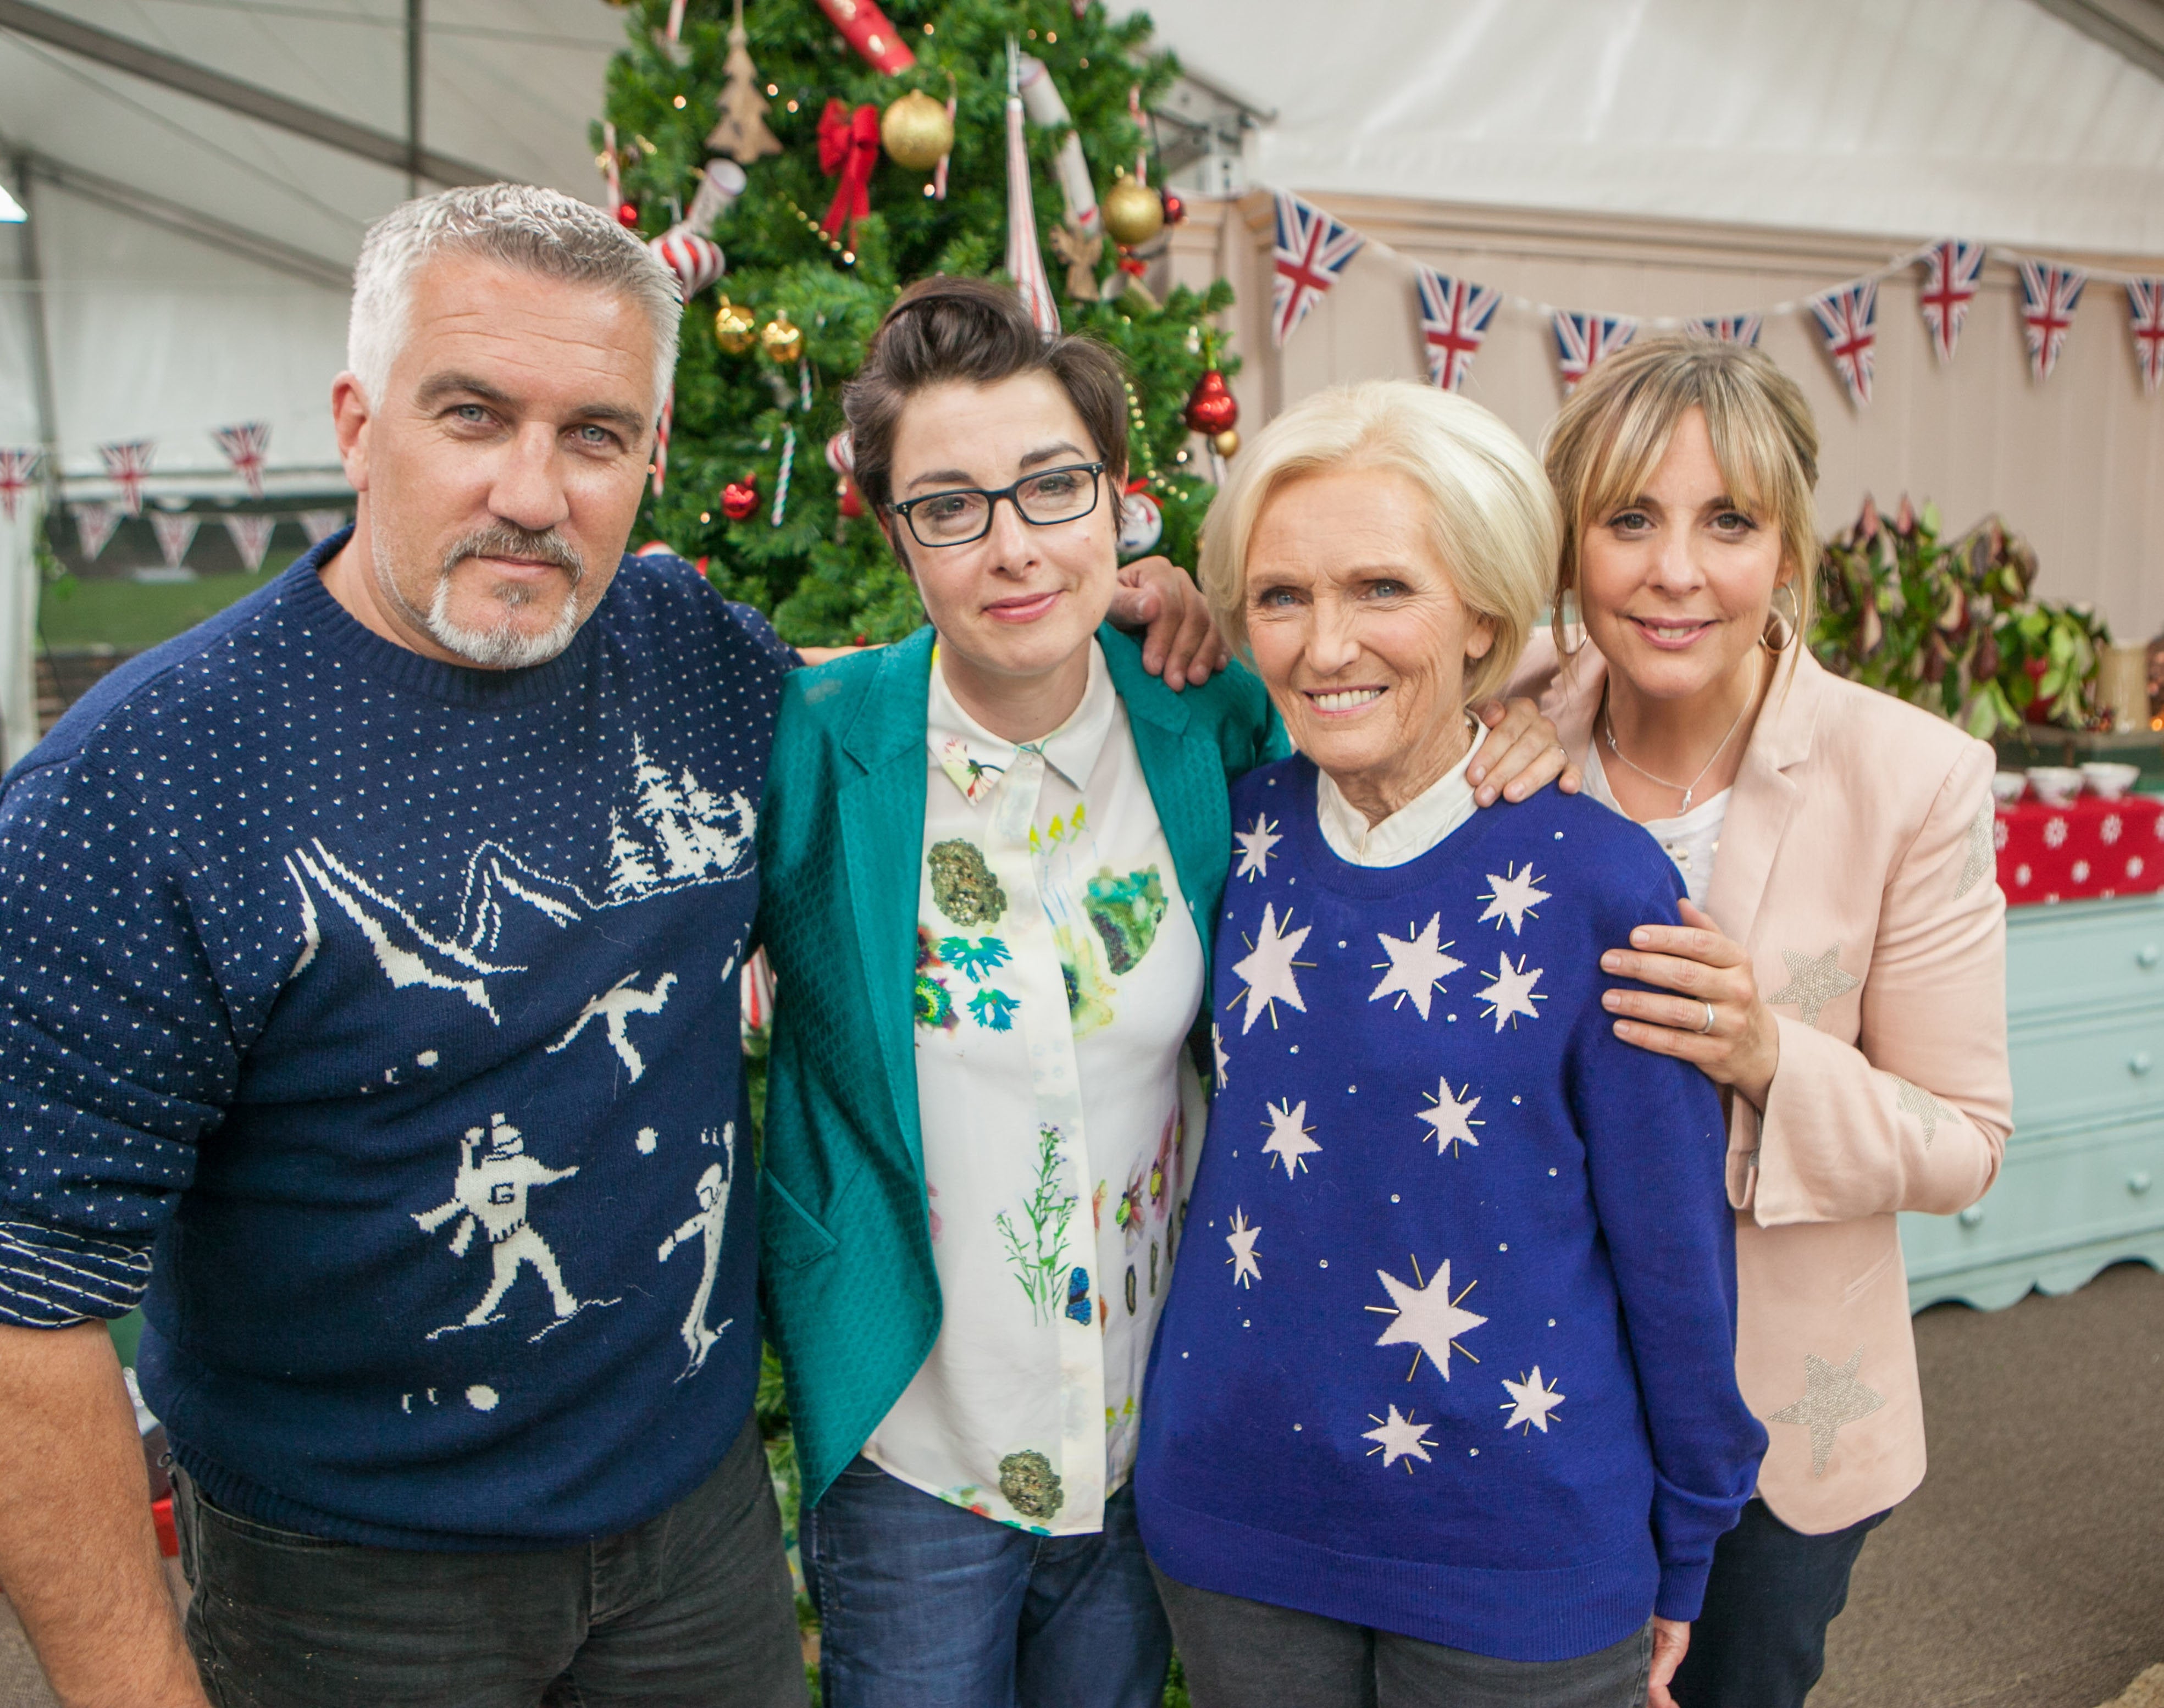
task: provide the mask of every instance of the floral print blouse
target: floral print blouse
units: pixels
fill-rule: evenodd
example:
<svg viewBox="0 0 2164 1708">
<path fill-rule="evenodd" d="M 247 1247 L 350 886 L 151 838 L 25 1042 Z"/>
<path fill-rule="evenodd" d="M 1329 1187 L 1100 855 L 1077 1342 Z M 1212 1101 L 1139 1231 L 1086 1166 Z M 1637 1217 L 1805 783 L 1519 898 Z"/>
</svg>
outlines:
<svg viewBox="0 0 2164 1708">
<path fill-rule="evenodd" d="M 943 1330 L 929 1358 L 865 1447 L 866 1455 L 901 1480 L 1004 1523 L 1052 1535 L 1092 1532 L 1133 1464 L 1143 1370 L 1170 1270 L 1189 1173 L 1202 1134 L 1204 1094 L 1184 1047 L 1202 999 L 1203 957 L 1121 704 L 1099 647 L 1092 641 L 1089 684 L 1074 714 L 1043 741 L 1019 747 L 987 731 L 956 703 L 935 657 L 929 691 L 926 810 L 914 997 L 917 1083 L 930 1223 L 943 1304 Z"/>
</svg>

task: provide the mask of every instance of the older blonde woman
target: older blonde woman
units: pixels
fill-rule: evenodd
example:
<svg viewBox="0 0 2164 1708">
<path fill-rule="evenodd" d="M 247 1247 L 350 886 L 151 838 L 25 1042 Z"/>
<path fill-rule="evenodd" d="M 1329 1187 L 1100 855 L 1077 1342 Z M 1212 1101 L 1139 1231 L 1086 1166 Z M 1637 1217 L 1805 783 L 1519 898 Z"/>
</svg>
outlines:
<svg viewBox="0 0 2164 1708">
<path fill-rule="evenodd" d="M 1636 345 L 1601 364 L 1578 390 L 1551 431 L 1547 461 L 1563 506 L 1562 591 L 1583 618 L 1558 670 L 1553 647 L 1536 642 L 1520 687 L 1536 689 L 1591 791 L 1654 834 L 1674 860 L 1692 897 L 1682 925 L 1650 919 L 1604 946 L 1608 972 L 1638 982 L 1608 993 L 1618 1037 L 1644 1051 L 1697 1065 L 1728 1101 L 1727 1181 L 1738 1223 L 1740 1385 L 1772 1438 L 1754 1499 L 1719 1548 L 1704 1612 L 1673 1693 L 1685 1708 L 1797 1708 L 1820 1674 L 1825 1637 L 1867 1531 L 1922 1478 L 1924 1432 L 1895 1212 L 1957 1212 L 1993 1180 L 2011 1119 L 2004 1014 L 2004 902 L 1993 878 L 1989 748 L 1939 718 L 1825 673 L 1804 646 L 1815 562 L 1815 427 L 1796 385 L 1761 353 L 1696 338 Z"/>
<path fill-rule="evenodd" d="M 1732 1232 L 1721 1187 L 1722 1115 L 1710 1084 L 1683 1064 L 1620 1044 L 1600 1005 L 1599 950 L 1646 918 L 1674 921 L 1681 887 L 1657 844 L 1593 802 L 1547 790 L 1476 815 L 1467 778 L 1477 730 L 1467 710 L 1506 673 L 1547 595 L 1559 536 L 1555 504 L 1536 461 L 1494 416 L 1455 395 L 1384 382 L 1310 398 L 1261 433 L 1216 501 L 1200 572 L 1219 624 L 1258 670 L 1300 753 L 1234 783 L 1237 863 L 1216 918 L 1215 1098 L 1177 1272 L 1152 1357 L 1137 1484 L 1142 1530 L 1197 1704 L 1310 1708 L 1520 1703 L 1636 1708 L 1673 1669 L 1720 1536 L 1746 1498 L 1764 1439 L 1733 1379 Z"/>
</svg>

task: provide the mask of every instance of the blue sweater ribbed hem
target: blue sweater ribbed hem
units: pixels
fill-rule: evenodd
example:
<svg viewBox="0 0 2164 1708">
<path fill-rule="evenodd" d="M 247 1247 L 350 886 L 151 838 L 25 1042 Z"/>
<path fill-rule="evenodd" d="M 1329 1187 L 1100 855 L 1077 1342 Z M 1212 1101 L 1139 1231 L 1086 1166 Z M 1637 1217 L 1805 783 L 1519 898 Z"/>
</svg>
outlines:
<svg viewBox="0 0 2164 1708">
<path fill-rule="evenodd" d="M 1642 1628 L 1655 1596 L 1655 1568 L 1651 1546 L 1629 1548 L 1618 1556 L 1542 1570 L 1458 1566 L 1349 1553 L 1198 1511 L 1155 1491 L 1148 1501 L 1147 1545 L 1158 1569 L 1181 1583 L 1510 1660 L 1535 1662 L 1575 1658 L 1611 1646 Z"/>
</svg>

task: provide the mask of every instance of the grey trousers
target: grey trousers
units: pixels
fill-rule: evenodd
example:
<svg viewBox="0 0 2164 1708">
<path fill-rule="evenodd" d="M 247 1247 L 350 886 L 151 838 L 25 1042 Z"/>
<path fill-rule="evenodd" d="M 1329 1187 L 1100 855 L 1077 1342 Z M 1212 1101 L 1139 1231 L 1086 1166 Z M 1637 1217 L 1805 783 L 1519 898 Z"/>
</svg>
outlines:
<svg viewBox="0 0 2164 1708">
<path fill-rule="evenodd" d="M 1185 1585 L 1157 1572 L 1156 1578 L 1195 1708 L 1644 1708 L 1652 1651 L 1651 1627 L 1593 1654 L 1559 1662 L 1515 1662 L 1493 1658 L 1394 1633 Z"/>
<path fill-rule="evenodd" d="M 193 1588 L 186 1632 L 210 1701 L 219 1708 L 805 1708 L 806 1687 L 777 1506 L 756 1423 L 748 1422 L 718 1468 L 699 1489 L 645 1525 L 589 1544 L 532 1553 L 435 1553 L 362 1547 L 269 1527 L 213 1506 L 186 1476 L 176 1475 L 175 1506 L 182 1566 Z"/>
</svg>

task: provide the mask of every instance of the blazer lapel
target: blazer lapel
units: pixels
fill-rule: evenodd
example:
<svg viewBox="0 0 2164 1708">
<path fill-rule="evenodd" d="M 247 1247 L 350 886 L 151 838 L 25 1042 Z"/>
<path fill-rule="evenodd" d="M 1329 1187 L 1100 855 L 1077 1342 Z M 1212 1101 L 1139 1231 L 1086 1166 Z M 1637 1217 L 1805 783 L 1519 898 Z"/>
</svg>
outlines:
<svg viewBox="0 0 2164 1708">
<path fill-rule="evenodd" d="M 868 982 L 872 1030 L 897 1131 L 913 1168 L 922 1170 L 910 998 L 915 964 L 917 875 L 923 835 L 927 769 L 925 747 L 932 631 L 927 627 L 889 649 L 843 741 L 843 752 L 861 768 L 861 774 L 841 786 L 838 804 L 853 918 Z"/>
<path fill-rule="evenodd" d="M 1802 792 L 1799 783 L 1788 773 L 1809 757 L 1820 705 L 1824 670 L 1797 642 L 1796 655 L 1770 687 L 1733 788 L 1708 899 L 1708 909 L 1726 934 L 1748 949 L 1752 947 L 1772 865 Z"/>
</svg>

